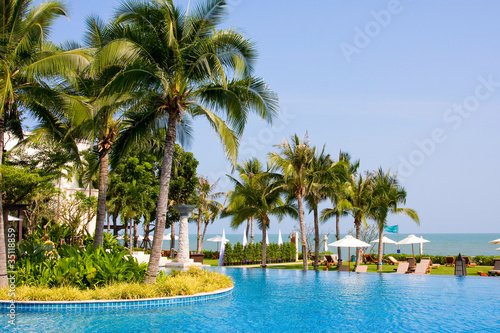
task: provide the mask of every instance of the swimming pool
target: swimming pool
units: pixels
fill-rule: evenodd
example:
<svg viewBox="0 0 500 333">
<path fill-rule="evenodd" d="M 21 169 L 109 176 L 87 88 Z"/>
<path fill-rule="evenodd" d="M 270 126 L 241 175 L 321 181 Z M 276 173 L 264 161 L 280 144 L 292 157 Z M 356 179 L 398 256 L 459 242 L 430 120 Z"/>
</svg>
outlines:
<svg viewBox="0 0 500 333">
<path fill-rule="evenodd" d="M 460 331 L 500 331 L 500 278 L 408 275 L 356 273 L 322 272 L 288 270 L 221 268 L 222 272 L 231 276 L 235 282 L 233 294 L 225 298 L 200 304 L 142 310 L 101 312 L 80 314 L 64 312 L 30 313 L 17 314 L 17 327 L 8 331 L 67 332 L 134 332 L 145 331 L 168 332 L 297 332 L 366 331 L 371 332 L 388 331 L 392 332 L 409 331 L 453 332 Z"/>
</svg>

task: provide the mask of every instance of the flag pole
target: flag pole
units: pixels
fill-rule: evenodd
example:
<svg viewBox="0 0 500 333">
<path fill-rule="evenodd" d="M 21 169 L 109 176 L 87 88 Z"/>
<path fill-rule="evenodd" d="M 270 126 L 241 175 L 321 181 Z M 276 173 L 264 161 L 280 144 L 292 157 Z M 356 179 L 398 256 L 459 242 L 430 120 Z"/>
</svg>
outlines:
<svg viewBox="0 0 500 333">
<path fill-rule="evenodd" d="M 400 239 L 399 234 L 399 225 L 396 226 L 398 226 L 397 231 L 398 229 L 398 253 L 400 252 L 399 249 L 400 251 L 400 247 L 399 243 Z"/>
</svg>

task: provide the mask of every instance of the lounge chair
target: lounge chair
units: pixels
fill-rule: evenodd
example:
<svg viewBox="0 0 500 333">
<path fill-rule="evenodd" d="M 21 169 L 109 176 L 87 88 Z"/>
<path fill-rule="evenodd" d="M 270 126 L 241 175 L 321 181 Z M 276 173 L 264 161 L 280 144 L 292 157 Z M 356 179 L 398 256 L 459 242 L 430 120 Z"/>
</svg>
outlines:
<svg viewBox="0 0 500 333">
<path fill-rule="evenodd" d="M 473 267 L 477 266 L 477 263 L 472 262 L 472 261 L 469 256 L 464 256 L 463 258 L 466 265 L 466 267 Z"/>
<path fill-rule="evenodd" d="M 429 268 L 429 263 L 427 262 L 422 262 L 417 264 L 414 273 L 417 274 L 426 274 L 428 272 Z"/>
<path fill-rule="evenodd" d="M 416 265 L 416 261 L 415 258 L 411 257 L 407 257 L 407 261 L 409 264 L 409 270 L 413 271 L 414 270 Z"/>
<path fill-rule="evenodd" d="M 452 256 L 447 256 L 445 257 L 446 261 L 445 266 L 449 266 L 454 267 L 455 265 L 455 258 Z"/>
<path fill-rule="evenodd" d="M 368 264 L 377 264 L 377 261 L 373 258 L 371 254 L 366 254 L 364 255 L 365 263 Z"/>
<path fill-rule="evenodd" d="M 424 273 L 430 273 L 432 270 L 431 261 L 430 259 L 426 259 L 422 258 L 420 263 L 426 265 L 427 269 L 426 267 L 426 272 Z"/>
<path fill-rule="evenodd" d="M 422 257 L 422 260 L 429 260 L 430 262 L 430 266 L 432 269 L 436 268 L 436 269 L 440 267 L 440 264 L 436 264 L 432 263 L 432 261 L 430 257 Z"/>
<path fill-rule="evenodd" d="M 387 260 L 386 258 L 386 263 L 396 265 L 400 263 L 400 262 L 396 260 L 393 256 L 388 256 Z"/>
<path fill-rule="evenodd" d="M 488 275 L 492 275 L 496 276 L 500 275 L 500 259 L 494 259 L 494 265 L 493 269 L 488 271 Z"/>
<path fill-rule="evenodd" d="M 327 265 L 332 265 L 337 263 L 337 262 L 333 256 L 331 255 L 325 255 L 325 262 L 323 262 Z"/>
<path fill-rule="evenodd" d="M 355 272 L 358 273 L 366 273 L 367 271 L 368 266 L 366 265 L 360 266 L 362 265 L 358 266 L 355 268 Z"/>
<path fill-rule="evenodd" d="M 409 268 L 409 263 L 407 262 L 399 262 L 396 272 L 398 274 L 403 274 L 408 272 Z"/>
<path fill-rule="evenodd" d="M 476 272 L 479 274 L 477 275 L 483 276 L 487 276 L 489 275 L 481 271 Z"/>
<path fill-rule="evenodd" d="M 349 265 L 340 265 L 338 271 L 341 272 L 349 272 L 350 270 L 350 269 Z"/>
</svg>

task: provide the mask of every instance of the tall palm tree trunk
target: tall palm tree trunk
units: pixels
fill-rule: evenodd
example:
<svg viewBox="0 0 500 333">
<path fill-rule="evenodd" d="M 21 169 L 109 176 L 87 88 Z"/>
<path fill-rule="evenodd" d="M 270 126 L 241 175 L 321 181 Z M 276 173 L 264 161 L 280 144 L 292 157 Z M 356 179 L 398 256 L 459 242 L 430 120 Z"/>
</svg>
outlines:
<svg viewBox="0 0 500 333">
<path fill-rule="evenodd" d="M 251 217 L 251 244 L 254 244 L 254 217 Z"/>
<path fill-rule="evenodd" d="M 381 229 L 379 226 L 379 236 L 378 251 L 377 270 L 378 271 L 382 271 L 383 253 L 383 223 Z"/>
<path fill-rule="evenodd" d="M 3 214 L 2 197 L 2 193 L 0 190 L 0 230 L 1 234 L 0 241 L 0 287 L 8 287 L 7 272 L 7 263 L 6 240 L 4 230 L 4 223 L 7 223 L 7 221 L 4 221 Z M 4 133 L 5 129 L 4 124 L 4 119 L 2 115 L 0 118 L 0 165 L 4 164 L 3 163 L 3 157 L 4 137 Z M 0 181 L 1 179 L 1 172 L 0 174 Z"/>
<path fill-rule="evenodd" d="M 361 222 L 359 218 L 355 218 L 355 226 L 356 238 L 359 239 L 360 239 L 360 226 Z M 355 267 L 359 266 L 360 262 L 360 248 L 356 248 Z"/>
<path fill-rule="evenodd" d="M 267 230 L 267 222 L 265 221 L 263 221 L 262 226 L 262 255 L 261 266 L 262 268 L 266 268 L 267 266 L 267 246 L 266 242 Z"/>
<path fill-rule="evenodd" d="M 251 220 L 249 219 L 247 219 L 247 223 L 246 230 L 247 242 L 248 240 L 249 232 L 250 224 Z"/>
<path fill-rule="evenodd" d="M 171 232 L 170 249 L 170 256 L 172 259 L 175 258 L 175 222 L 172 222 L 171 225 Z"/>
<path fill-rule="evenodd" d="M 202 216 L 202 210 L 200 207 L 198 212 L 197 229 L 197 246 L 196 253 L 201 253 L 201 234 Z"/>
<path fill-rule="evenodd" d="M 319 250 L 320 246 L 319 231 L 319 227 L 318 210 L 316 206 L 313 211 L 314 219 L 314 223 L 315 235 L 314 239 L 315 243 L 315 257 L 313 265 L 315 271 L 318 271 L 319 263 Z"/>
<path fill-rule="evenodd" d="M 107 149 L 103 149 L 100 153 L 100 164 L 99 185 L 98 200 L 96 221 L 96 225 L 94 241 L 94 248 L 102 247 L 103 241 L 104 224 L 106 216 L 106 196 L 108 176 L 109 156 Z"/>
<path fill-rule="evenodd" d="M 340 214 L 337 213 L 336 216 L 336 239 L 339 240 L 340 240 Z M 340 262 L 341 258 L 341 247 L 337 247 L 338 257 L 339 261 L 337 262 Z"/>
<path fill-rule="evenodd" d="M 163 162 L 160 175 L 160 179 L 159 194 L 157 208 L 155 232 L 152 247 L 150 259 L 148 266 L 146 281 L 148 283 L 154 283 L 158 272 L 163 240 L 163 236 L 165 228 L 166 218 L 168 203 L 169 185 L 170 181 L 173 156 L 176 138 L 176 129 L 179 118 L 175 113 L 171 112 L 169 113 L 168 126 L 164 150 Z"/>
<path fill-rule="evenodd" d="M 204 224 L 204 229 L 202 235 L 200 249 L 202 251 L 203 246 L 205 238 L 206 232 L 209 222 L 209 220 L 207 220 Z"/>
<path fill-rule="evenodd" d="M 303 271 L 307 271 L 308 269 L 308 262 L 307 245 L 306 232 L 304 216 L 303 207 L 302 195 L 298 194 L 297 196 L 299 215 L 300 228 L 302 245 L 303 267 Z"/>
</svg>

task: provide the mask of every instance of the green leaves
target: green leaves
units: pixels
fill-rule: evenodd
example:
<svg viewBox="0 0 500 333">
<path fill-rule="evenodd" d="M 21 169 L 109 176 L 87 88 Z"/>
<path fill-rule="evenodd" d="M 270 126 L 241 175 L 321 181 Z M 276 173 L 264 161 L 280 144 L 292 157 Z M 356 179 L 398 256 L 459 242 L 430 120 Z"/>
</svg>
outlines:
<svg viewBox="0 0 500 333">
<path fill-rule="evenodd" d="M 16 269 L 18 273 L 16 281 L 19 285 L 31 285 L 52 287 L 71 286 L 83 289 L 107 285 L 114 282 L 139 282 L 144 279 L 146 272 L 146 264 L 140 264 L 125 251 L 115 250 L 107 250 L 100 248 L 95 251 L 91 245 L 84 249 L 62 245 L 58 252 L 60 258 L 54 259 L 48 253 L 53 250 L 51 244 L 32 244 L 25 241 L 17 248 L 18 259 L 16 263 Z"/>
</svg>

